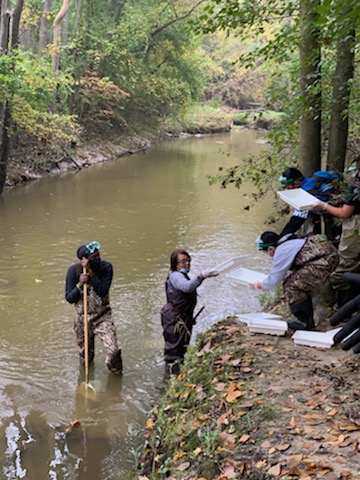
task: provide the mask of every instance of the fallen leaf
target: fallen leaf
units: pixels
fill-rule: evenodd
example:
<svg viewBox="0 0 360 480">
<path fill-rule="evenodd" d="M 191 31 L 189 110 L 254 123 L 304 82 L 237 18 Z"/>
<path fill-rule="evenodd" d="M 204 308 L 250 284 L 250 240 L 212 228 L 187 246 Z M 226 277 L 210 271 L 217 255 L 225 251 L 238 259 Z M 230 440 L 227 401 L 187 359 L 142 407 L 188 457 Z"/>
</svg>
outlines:
<svg viewBox="0 0 360 480">
<path fill-rule="evenodd" d="M 253 370 L 252 369 L 248 367 L 245 367 L 240 370 L 245 373 L 249 373 Z"/>
<path fill-rule="evenodd" d="M 236 390 L 235 391 L 229 392 L 226 397 L 226 401 L 230 403 L 234 402 L 234 401 L 244 393 L 240 392 L 242 391 Z"/>
<path fill-rule="evenodd" d="M 232 449 L 236 447 L 235 443 L 236 437 L 233 435 L 226 432 L 220 432 L 218 436 L 218 442 L 220 446 L 224 448 L 228 448 Z"/>
<path fill-rule="evenodd" d="M 75 420 L 71 422 L 70 423 L 68 427 L 65 430 L 66 433 L 70 433 L 75 429 L 79 428 L 81 424 L 79 420 Z"/>
<path fill-rule="evenodd" d="M 218 383 L 214 385 L 215 390 L 220 392 L 224 391 L 225 388 L 227 384 L 222 382 L 218 382 Z"/>
<path fill-rule="evenodd" d="M 176 453 L 173 457 L 173 461 L 175 462 L 186 455 L 184 451 L 181 450 L 177 452 Z"/>
<path fill-rule="evenodd" d="M 289 444 L 282 444 L 284 445 L 279 445 L 275 448 L 279 451 L 285 451 L 290 448 L 291 445 Z"/>
<path fill-rule="evenodd" d="M 179 471 L 183 471 L 190 467 L 190 462 L 184 462 L 178 466 L 177 469 Z"/>
<path fill-rule="evenodd" d="M 223 424 L 227 425 L 229 423 L 228 416 L 231 415 L 232 411 L 232 409 L 229 409 L 229 410 L 220 416 L 217 420 L 217 425 L 219 426 Z"/>
<path fill-rule="evenodd" d="M 259 349 L 261 350 L 268 353 L 272 353 L 274 350 L 274 348 L 272 347 L 266 347 Z"/>
<path fill-rule="evenodd" d="M 291 428 L 292 427 L 296 427 L 297 425 L 297 423 L 295 417 L 292 417 L 290 421 Z"/>
<path fill-rule="evenodd" d="M 224 355 L 218 360 L 214 362 L 215 364 L 219 365 L 223 365 L 227 363 L 230 359 L 232 355 L 226 354 Z"/>
<path fill-rule="evenodd" d="M 251 435 L 244 434 L 239 440 L 240 443 L 244 443 L 249 440 L 250 436 Z"/>
<path fill-rule="evenodd" d="M 155 423 L 153 419 L 148 419 L 146 422 L 146 428 L 151 429 L 154 427 Z"/>
<path fill-rule="evenodd" d="M 303 455 L 301 454 L 296 454 L 298 455 L 294 455 L 286 457 L 286 460 L 289 466 L 292 467 L 296 467 L 301 463 L 303 459 Z"/>
<path fill-rule="evenodd" d="M 354 422 L 351 422 L 345 426 L 339 426 L 339 429 L 344 431 L 356 431 L 360 430 L 360 425 Z"/>
<path fill-rule="evenodd" d="M 281 472 L 281 464 L 279 463 L 270 468 L 267 472 L 271 475 L 275 476 L 276 478 L 279 477 L 279 476 Z"/>
</svg>

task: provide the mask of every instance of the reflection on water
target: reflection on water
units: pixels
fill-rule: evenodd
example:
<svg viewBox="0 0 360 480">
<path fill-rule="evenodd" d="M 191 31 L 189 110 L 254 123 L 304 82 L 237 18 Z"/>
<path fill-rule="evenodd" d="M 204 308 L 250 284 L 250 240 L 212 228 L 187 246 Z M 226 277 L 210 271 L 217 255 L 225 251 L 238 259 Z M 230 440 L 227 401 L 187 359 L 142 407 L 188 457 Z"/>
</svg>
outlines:
<svg viewBox="0 0 360 480">
<path fill-rule="evenodd" d="M 259 152 L 262 148 L 255 133 L 234 131 L 230 134 L 168 141 L 153 147 L 144 153 L 93 167 L 72 175 L 48 179 L 6 192 L 0 203 L 0 246 L 2 254 L 2 268 L 0 274 L 0 325 L 2 332 L 0 343 L 0 459 L 1 478 L 113 480 L 125 479 L 134 462 L 133 452 L 142 444 L 142 431 L 148 411 L 164 390 L 162 353 L 163 343 L 159 312 L 165 300 L 164 285 L 171 251 L 178 247 L 185 247 L 193 257 L 193 272 L 216 265 L 235 255 L 244 254 L 244 266 L 264 271 L 268 268 L 254 248 L 254 242 L 270 212 L 261 204 L 251 211 L 243 210 L 247 202 L 237 190 L 208 187 L 206 175 L 216 174 L 219 165 L 230 166 L 249 153 Z M 114 264 L 114 281 L 110 292 L 114 319 L 123 351 L 124 375 L 122 380 L 109 373 L 105 365 L 105 354 L 99 341 L 90 379 L 96 387 L 96 400 L 78 393 L 78 384 L 83 381 L 73 329 L 73 307 L 64 301 L 64 282 L 67 269 L 76 259 L 76 249 L 82 242 L 96 239 L 102 244 L 102 257 Z M 254 293 L 219 276 L 205 281 L 199 289 L 198 309 L 204 305 L 205 309 L 198 319 L 194 334 L 207 328 L 225 316 L 258 308 L 259 304 Z M 81 426 L 66 434 L 66 428 L 76 419 Z"/>
</svg>

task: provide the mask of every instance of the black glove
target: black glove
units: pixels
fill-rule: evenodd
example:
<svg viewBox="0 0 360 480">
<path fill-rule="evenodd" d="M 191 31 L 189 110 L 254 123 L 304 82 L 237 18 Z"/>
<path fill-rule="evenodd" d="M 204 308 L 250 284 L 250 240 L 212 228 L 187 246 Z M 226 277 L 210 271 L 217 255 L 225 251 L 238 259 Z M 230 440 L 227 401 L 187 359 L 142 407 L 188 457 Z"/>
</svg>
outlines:
<svg viewBox="0 0 360 480">
<path fill-rule="evenodd" d="M 360 294 L 354 298 L 350 300 L 341 307 L 330 319 L 330 324 L 333 326 L 337 326 L 339 323 L 348 319 L 355 313 L 360 312 Z"/>
<path fill-rule="evenodd" d="M 346 350 L 353 349 L 354 353 L 360 353 L 360 313 L 358 313 L 349 320 L 346 324 L 334 337 L 334 343 L 340 343 L 341 349 Z M 331 318 L 329 323 L 333 326 L 337 326 L 342 321 L 349 319 L 353 313 L 360 311 L 360 295 L 359 295 L 342 306 Z"/>
<path fill-rule="evenodd" d="M 340 343 L 341 349 L 346 350 L 353 349 L 354 353 L 360 353 L 360 314 L 358 314 L 349 321 L 334 337 L 334 343 Z"/>
</svg>

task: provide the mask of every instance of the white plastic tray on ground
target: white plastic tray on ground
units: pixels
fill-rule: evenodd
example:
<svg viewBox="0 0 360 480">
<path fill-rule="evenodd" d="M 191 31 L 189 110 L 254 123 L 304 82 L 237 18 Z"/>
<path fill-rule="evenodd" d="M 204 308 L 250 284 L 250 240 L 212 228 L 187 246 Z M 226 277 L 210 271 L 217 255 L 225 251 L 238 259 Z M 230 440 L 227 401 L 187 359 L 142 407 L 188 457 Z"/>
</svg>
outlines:
<svg viewBox="0 0 360 480">
<path fill-rule="evenodd" d="M 238 313 L 236 314 L 237 318 L 241 321 L 248 324 L 250 320 L 267 320 L 265 319 L 272 320 L 276 320 L 276 319 L 280 320 L 282 317 L 279 315 L 263 312 L 255 312 L 251 313 L 246 313 L 248 314 Z"/>
<path fill-rule="evenodd" d="M 317 198 L 301 188 L 279 191 L 277 193 L 281 199 L 296 209 L 301 210 L 309 210 L 318 200 Z"/>
<path fill-rule="evenodd" d="M 227 277 L 238 282 L 239 283 L 246 285 L 257 282 L 262 281 L 266 278 L 267 275 L 262 273 L 245 268 L 240 268 L 238 269 L 226 274 Z"/>
<path fill-rule="evenodd" d="M 226 273 L 239 267 L 240 267 L 241 264 L 243 260 L 247 255 L 242 255 L 244 256 L 236 256 L 229 259 L 214 267 L 213 270 L 221 274 Z"/>
<path fill-rule="evenodd" d="M 288 328 L 287 322 L 282 320 L 277 320 L 266 318 L 261 319 L 250 319 L 248 323 L 248 328 L 250 332 L 255 333 L 260 333 L 280 336 L 285 334 Z"/>
<path fill-rule="evenodd" d="M 333 340 L 334 336 L 341 328 L 333 329 L 326 332 L 319 332 L 300 330 L 296 331 L 293 335 L 292 338 L 295 344 L 303 345 L 312 347 L 323 348 L 331 348 L 334 344 Z"/>
</svg>

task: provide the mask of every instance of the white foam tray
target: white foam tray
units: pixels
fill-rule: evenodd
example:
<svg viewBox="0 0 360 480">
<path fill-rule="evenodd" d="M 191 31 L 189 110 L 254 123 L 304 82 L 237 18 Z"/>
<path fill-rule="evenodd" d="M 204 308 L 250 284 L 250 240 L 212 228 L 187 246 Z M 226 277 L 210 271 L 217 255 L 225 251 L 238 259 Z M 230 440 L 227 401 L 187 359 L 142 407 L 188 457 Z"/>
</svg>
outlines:
<svg viewBox="0 0 360 480">
<path fill-rule="evenodd" d="M 265 279 L 267 275 L 259 272 L 244 268 L 240 268 L 238 269 L 226 274 L 227 277 L 238 282 L 239 283 L 246 285 L 257 282 L 261 282 Z"/>
<path fill-rule="evenodd" d="M 242 255 L 244 256 L 236 256 L 229 259 L 214 267 L 213 270 L 219 273 L 226 273 L 239 267 L 240 267 L 241 264 L 243 260 L 247 255 Z"/>
<path fill-rule="evenodd" d="M 277 193 L 281 199 L 296 209 L 301 210 L 309 210 L 318 200 L 317 198 L 301 188 L 279 191 Z"/>
<path fill-rule="evenodd" d="M 237 318 L 241 321 L 247 324 L 250 332 L 255 333 L 259 333 L 275 335 L 284 335 L 288 328 L 287 322 L 281 320 L 281 316 L 279 315 L 263 312 L 252 312 L 254 313 L 242 314 L 237 314 Z"/>
<path fill-rule="evenodd" d="M 333 339 L 334 335 L 342 328 L 338 328 L 336 329 L 332 329 L 326 332 L 319 332 L 300 330 L 296 331 L 293 335 L 292 338 L 295 344 L 303 345 L 312 347 L 323 348 L 330 348 L 334 345 Z"/>
<path fill-rule="evenodd" d="M 270 318 L 264 318 L 262 319 L 250 319 L 248 323 L 248 328 L 250 332 L 255 333 L 260 333 L 274 335 L 281 336 L 285 334 L 288 328 L 287 321 L 268 319 Z"/>
<path fill-rule="evenodd" d="M 254 313 L 249 313 L 245 314 L 241 313 L 236 315 L 238 319 L 244 323 L 248 324 L 250 320 L 264 320 L 268 319 L 269 320 L 273 320 L 278 319 L 279 321 L 282 317 L 279 315 L 269 313 L 261 312 L 252 312 Z"/>
</svg>

